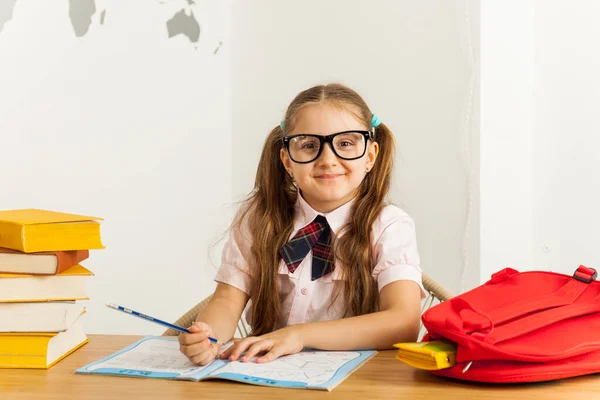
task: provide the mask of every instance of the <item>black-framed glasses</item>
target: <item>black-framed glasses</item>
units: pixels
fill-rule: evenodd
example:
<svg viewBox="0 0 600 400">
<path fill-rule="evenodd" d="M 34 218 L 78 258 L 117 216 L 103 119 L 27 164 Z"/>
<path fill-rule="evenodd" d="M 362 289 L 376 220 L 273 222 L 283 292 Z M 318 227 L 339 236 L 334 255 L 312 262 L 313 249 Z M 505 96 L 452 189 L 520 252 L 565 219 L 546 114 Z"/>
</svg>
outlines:
<svg viewBox="0 0 600 400">
<path fill-rule="evenodd" d="M 326 143 L 330 143 L 330 146 L 336 156 L 345 160 L 354 160 L 363 157 L 366 151 L 368 140 L 373 138 L 373 131 L 351 130 L 337 133 L 325 136 L 313 134 L 294 134 L 283 138 L 283 144 L 292 160 L 297 163 L 309 163 L 319 158 Z"/>
</svg>

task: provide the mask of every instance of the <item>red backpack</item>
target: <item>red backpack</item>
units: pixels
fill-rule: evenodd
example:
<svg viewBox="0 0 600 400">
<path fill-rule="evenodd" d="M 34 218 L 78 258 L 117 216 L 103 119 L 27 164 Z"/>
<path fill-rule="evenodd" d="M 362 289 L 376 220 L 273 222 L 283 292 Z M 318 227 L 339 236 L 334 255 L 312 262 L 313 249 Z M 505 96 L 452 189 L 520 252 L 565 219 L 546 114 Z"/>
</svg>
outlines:
<svg viewBox="0 0 600 400">
<path fill-rule="evenodd" d="M 458 344 L 456 364 L 449 368 L 431 372 L 435 374 L 464 380 L 486 382 L 526 382 L 550 380 L 600 372 L 600 282 L 595 280 L 597 271 L 581 265 L 572 276 L 551 272 L 534 271 L 521 273 L 513 269 L 508 268 L 493 274 L 488 282 L 472 290 L 426 310 L 422 317 L 423 323 L 428 332 L 425 340 L 447 339 Z"/>
</svg>

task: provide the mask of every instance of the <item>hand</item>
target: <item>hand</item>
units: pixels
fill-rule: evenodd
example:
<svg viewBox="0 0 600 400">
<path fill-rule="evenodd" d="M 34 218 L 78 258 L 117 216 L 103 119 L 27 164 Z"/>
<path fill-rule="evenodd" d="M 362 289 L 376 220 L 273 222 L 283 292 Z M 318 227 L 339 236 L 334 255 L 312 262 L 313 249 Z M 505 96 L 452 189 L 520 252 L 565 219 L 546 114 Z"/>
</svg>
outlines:
<svg viewBox="0 0 600 400">
<path fill-rule="evenodd" d="M 238 360 L 244 362 L 248 361 L 261 352 L 267 352 L 263 356 L 256 358 L 255 362 L 260 363 L 265 363 L 273 360 L 283 355 L 299 353 L 304 347 L 302 338 L 298 331 L 293 327 L 287 327 L 262 336 L 254 337 L 248 337 L 235 342 L 234 344 L 221 354 L 220 358 L 224 359 L 228 358 L 231 362 Z M 247 352 L 241 356 L 244 351 Z"/>
<path fill-rule="evenodd" d="M 207 338 L 213 335 L 212 329 L 207 324 L 200 322 L 195 322 L 189 329 L 191 333 L 183 333 L 179 335 L 180 351 L 192 362 L 203 366 L 208 364 L 213 361 L 218 353 L 219 345 L 213 343 Z"/>
</svg>

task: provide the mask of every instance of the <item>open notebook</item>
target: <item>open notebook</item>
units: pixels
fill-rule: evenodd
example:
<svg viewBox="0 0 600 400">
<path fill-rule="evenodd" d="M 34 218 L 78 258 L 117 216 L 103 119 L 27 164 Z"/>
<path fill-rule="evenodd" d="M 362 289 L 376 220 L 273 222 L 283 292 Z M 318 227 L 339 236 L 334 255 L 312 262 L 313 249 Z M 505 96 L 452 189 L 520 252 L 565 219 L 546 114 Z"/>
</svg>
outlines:
<svg viewBox="0 0 600 400">
<path fill-rule="evenodd" d="M 178 340 L 174 337 L 148 336 L 109 356 L 78 369 L 74 373 L 87 374 L 99 374 L 151 378 L 158 378 L 197 381 L 212 379 L 223 379 L 252 384 L 277 387 L 317 389 L 330 391 L 360 366 L 376 353 L 376 351 L 305 351 L 292 355 L 284 356 L 269 363 L 259 364 L 252 362 L 233 362 L 218 359 L 206 366 L 199 366 L 192 363 L 180 353 Z M 223 345 L 220 351 L 224 351 L 227 345 Z"/>
</svg>

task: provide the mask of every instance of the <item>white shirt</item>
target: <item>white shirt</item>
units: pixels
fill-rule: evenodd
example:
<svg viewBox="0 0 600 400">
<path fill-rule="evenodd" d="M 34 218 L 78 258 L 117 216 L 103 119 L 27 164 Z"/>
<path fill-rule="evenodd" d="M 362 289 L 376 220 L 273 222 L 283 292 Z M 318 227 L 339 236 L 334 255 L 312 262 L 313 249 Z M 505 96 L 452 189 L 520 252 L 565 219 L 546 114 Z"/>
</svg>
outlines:
<svg viewBox="0 0 600 400">
<path fill-rule="evenodd" d="M 292 274 L 282 259 L 279 265 L 279 297 L 281 302 L 280 313 L 275 329 L 301 323 L 339 319 L 343 317 L 346 303 L 343 288 L 342 267 L 336 262 L 333 272 L 313 281 L 311 279 L 312 252 L 311 250 Z M 382 211 L 372 226 L 372 238 L 374 261 L 372 276 L 377 283 L 379 291 L 389 283 L 402 280 L 415 281 L 421 289 L 421 296 L 425 298 L 425 291 L 422 284 L 422 275 L 417 247 L 415 230 L 412 218 L 396 206 L 388 205 Z M 251 235 L 243 225 L 240 232 L 231 233 L 222 253 L 222 264 L 214 280 L 231 285 L 249 294 L 253 279 L 249 273 L 247 257 L 249 253 Z M 311 223 L 319 214 L 325 217 L 332 230 L 332 234 L 338 236 L 341 228 L 347 222 L 353 200 L 329 213 L 320 213 L 314 210 L 299 194 L 295 207 L 294 226 L 289 240 L 302 228 Z M 251 315 L 247 312 L 247 321 L 251 321 Z M 332 302 L 339 289 L 339 295 Z"/>
</svg>

